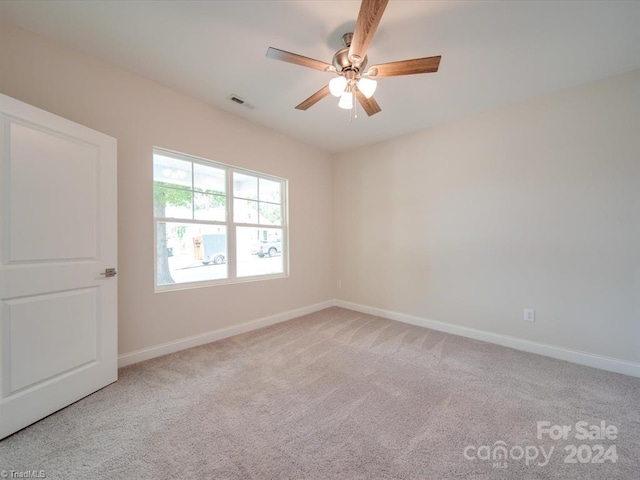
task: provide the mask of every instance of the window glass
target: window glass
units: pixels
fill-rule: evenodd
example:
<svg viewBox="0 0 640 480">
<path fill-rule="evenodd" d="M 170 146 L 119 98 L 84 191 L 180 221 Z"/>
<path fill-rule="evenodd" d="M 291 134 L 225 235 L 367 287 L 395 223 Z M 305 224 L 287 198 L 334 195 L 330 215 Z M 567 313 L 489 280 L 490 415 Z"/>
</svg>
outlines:
<svg viewBox="0 0 640 480">
<path fill-rule="evenodd" d="M 286 209 L 286 180 L 160 149 L 154 149 L 153 164 L 153 177 L 156 265 L 156 285 L 158 289 L 184 288 L 184 284 L 207 284 L 230 283 L 286 275 L 288 271 Z"/>
<path fill-rule="evenodd" d="M 261 178 L 259 181 L 259 200 L 262 202 L 268 202 L 280 204 L 281 202 L 281 186 L 280 182 L 276 182 L 271 180 Z"/>
<path fill-rule="evenodd" d="M 234 172 L 234 197 L 254 200 L 258 200 L 258 178 L 254 176 Z"/>
<path fill-rule="evenodd" d="M 259 223 L 263 225 L 282 225 L 282 210 L 280 205 L 271 204 L 265 203 L 260 203 L 259 210 Z"/>
<path fill-rule="evenodd" d="M 157 182 L 163 186 L 170 186 L 174 188 L 190 189 L 192 180 L 192 163 L 185 161 L 172 158 L 161 155 L 154 155 L 154 182 Z"/>
<path fill-rule="evenodd" d="M 234 221 L 238 223 L 246 223 L 259 224 L 259 204 L 257 201 L 253 201 L 235 198 L 233 204 L 234 202 Z"/>
<path fill-rule="evenodd" d="M 226 173 L 224 169 L 216 168 L 199 164 L 194 164 L 194 189 L 197 191 L 203 192 L 211 194 L 224 195 L 226 191 Z"/>
<path fill-rule="evenodd" d="M 220 195 L 213 195 L 196 192 L 194 194 L 194 219 L 201 220 L 206 220 L 225 221 L 226 217 L 226 196 Z"/>
<path fill-rule="evenodd" d="M 245 277 L 269 274 L 274 274 L 283 273 L 284 268 L 282 255 L 283 251 L 283 234 L 281 229 L 250 227 L 237 227 L 237 233 L 236 237 L 237 245 L 237 272 L 239 277 Z"/>
<path fill-rule="evenodd" d="M 221 279 L 225 279 L 228 275 L 227 261 L 228 257 L 226 226 L 221 226 L 177 223 L 160 221 L 156 223 L 157 246 L 157 285 L 163 285 Z"/>
</svg>

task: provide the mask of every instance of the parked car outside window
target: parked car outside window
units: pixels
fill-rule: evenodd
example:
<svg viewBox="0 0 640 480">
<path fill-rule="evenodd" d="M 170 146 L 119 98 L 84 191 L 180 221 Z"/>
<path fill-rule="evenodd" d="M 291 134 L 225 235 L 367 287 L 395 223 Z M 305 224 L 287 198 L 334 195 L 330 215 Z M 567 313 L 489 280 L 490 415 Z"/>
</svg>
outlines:
<svg viewBox="0 0 640 480">
<path fill-rule="evenodd" d="M 282 253 L 282 240 L 276 240 L 271 242 L 260 242 L 253 253 L 257 255 L 258 257 L 262 258 L 266 256 L 272 257 Z"/>
</svg>

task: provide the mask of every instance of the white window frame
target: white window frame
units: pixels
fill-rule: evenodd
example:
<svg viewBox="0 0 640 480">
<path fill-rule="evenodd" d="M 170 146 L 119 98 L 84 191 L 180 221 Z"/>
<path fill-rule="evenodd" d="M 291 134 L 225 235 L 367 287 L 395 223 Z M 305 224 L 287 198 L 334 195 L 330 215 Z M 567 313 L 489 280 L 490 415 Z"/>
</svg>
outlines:
<svg viewBox="0 0 640 480">
<path fill-rule="evenodd" d="M 289 277 L 289 258 L 288 183 L 287 179 L 244 168 L 207 159 L 159 147 L 153 147 L 153 154 L 158 154 L 193 163 L 225 170 L 226 221 L 200 220 L 170 217 L 156 217 L 154 208 L 153 217 L 154 245 L 154 289 L 156 293 L 169 291 L 270 280 Z M 157 228 L 158 222 L 181 223 L 199 225 L 217 225 L 226 227 L 227 237 L 227 278 L 157 285 Z M 234 203 L 233 176 L 234 172 L 281 183 L 282 225 L 270 225 L 238 222 L 234 222 Z M 283 273 L 276 273 L 237 277 L 236 227 L 253 227 L 263 229 L 273 228 L 282 230 L 282 251 Z M 152 170 L 154 164 L 152 155 Z M 152 196 L 154 186 L 152 181 Z"/>
</svg>

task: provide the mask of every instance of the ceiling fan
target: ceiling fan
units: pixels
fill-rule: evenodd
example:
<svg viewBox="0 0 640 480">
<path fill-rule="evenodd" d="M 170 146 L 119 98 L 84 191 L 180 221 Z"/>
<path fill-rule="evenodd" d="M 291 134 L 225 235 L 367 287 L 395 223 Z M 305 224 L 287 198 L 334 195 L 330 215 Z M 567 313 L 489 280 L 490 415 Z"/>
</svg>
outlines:
<svg viewBox="0 0 640 480">
<path fill-rule="evenodd" d="M 275 48 L 269 46 L 266 56 L 269 58 L 323 71 L 337 74 L 328 84 L 295 107 L 300 110 L 306 110 L 323 98 L 330 94 L 340 98 L 339 107 L 350 110 L 354 108 L 354 96 L 369 116 L 380 112 L 381 108 L 373 97 L 377 84 L 375 78 L 437 72 L 441 56 L 435 56 L 380 64 L 367 67 L 367 49 L 372 40 L 389 0 L 362 0 L 354 32 L 343 35 L 342 39 L 344 47 L 335 54 L 331 64 Z"/>
</svg>

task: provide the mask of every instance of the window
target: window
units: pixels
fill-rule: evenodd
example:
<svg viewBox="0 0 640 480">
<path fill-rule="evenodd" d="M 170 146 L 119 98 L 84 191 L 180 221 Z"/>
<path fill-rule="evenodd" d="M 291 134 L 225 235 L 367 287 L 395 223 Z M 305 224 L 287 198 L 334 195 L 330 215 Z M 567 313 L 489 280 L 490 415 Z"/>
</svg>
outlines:
<svg viewBox="0 0 640 480">
<path fill-rule="evenodd" d="M 161 149 L 155 148 L 153 154 L 153 184 L 156 262 L 155 275 L 156 290 L 164 290 L 214 284 L 222 284 L 286 276 L 288 272 L 287 236 L 287 180 Z"/>
</svg>

